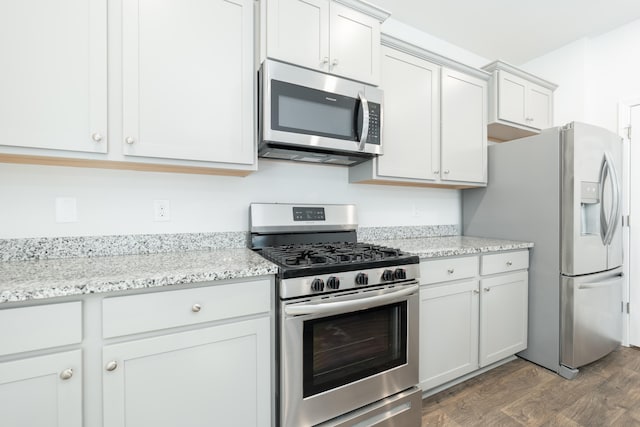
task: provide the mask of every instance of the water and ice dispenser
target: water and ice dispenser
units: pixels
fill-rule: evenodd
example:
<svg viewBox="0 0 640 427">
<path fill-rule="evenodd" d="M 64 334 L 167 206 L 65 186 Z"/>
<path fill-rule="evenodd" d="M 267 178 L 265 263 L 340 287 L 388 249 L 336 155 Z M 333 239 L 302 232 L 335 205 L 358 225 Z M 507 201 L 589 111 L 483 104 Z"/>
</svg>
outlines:
<svg viewBox="0 0 640 427">
<path fill-rule="evenodd" d="M 589 182 L 583 181 L 581 184 L 581 235 L 600 235 L 600 216 L 601 206 L 599 182 Z"/>
</svg>

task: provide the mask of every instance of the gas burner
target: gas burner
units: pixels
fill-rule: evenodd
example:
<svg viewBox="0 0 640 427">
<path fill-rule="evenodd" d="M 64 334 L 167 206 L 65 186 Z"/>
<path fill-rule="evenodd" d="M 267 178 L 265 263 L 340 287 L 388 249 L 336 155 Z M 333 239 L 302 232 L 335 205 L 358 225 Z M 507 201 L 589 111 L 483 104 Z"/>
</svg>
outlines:
<svg viewBox="0 0 640 427">
<path fill-rule="evenodd" d="M 305 244 L 299 245 L 285 245 L 274 247 L 262 248 L 262 255 L 274 262 L 286 266 L 302 266 L 325 265 L 330 264 L 334 265 L 360 263 L 371 261 L 391 259 L 401 257 L 405 254 L 396 249 L 365 243 L 342 242 L 338 243 Z"/>
</svg>

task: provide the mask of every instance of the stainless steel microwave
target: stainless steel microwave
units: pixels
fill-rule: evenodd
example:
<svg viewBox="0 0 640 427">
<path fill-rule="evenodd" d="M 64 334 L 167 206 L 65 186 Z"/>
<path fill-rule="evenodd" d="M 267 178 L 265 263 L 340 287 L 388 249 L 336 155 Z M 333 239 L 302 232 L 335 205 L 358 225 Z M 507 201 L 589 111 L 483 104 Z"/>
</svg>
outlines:
<svg viewBox="0 0 640 427">
<path fill-rule="evenodd" d="M 261 66 L 259 74 L 259 109 L 258 132 L 259 138 L 258 153 L 260 157 L 343 165 L 355 165 L 382 153 L 382 131 L 383 91 L 375 87 L 338 77 L 267 59 Z"/>
</svg>

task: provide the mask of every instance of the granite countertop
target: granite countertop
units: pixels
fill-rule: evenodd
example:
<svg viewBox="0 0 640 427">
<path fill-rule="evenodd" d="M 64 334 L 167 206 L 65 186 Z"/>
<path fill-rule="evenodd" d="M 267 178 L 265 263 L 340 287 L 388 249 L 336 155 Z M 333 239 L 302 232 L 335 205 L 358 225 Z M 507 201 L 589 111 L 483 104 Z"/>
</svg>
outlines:
<svg viewBox="0 0 640 427">
<path fill-rule="evenodd" d="M 446 236 L 442 237 L 431 237 L 406 239 L 378 240 L 371 241 L 370 243 L 378 244 L 400 249 L 406 252 L 420 256 L 422 258 L 428 258 L 454 256 L 521 249 L 526 249 L 534 246 L 532 242 L 526 242 L 485 238 L 468 236 Z"/>
<path fill-rule="evenodd" d="M 274 274 L 277 272 L 277 267 L 249 249 L 242 248 L 195 251 L 85 258 L 72 258 L 29 261 L 0 262 L 0 303 L 32 300 L 56 297 L 137 289 Z"/>
<path fill-rule="evenodd" d="M 204 235 L 186 235 L 189 244 L 185 246 L 185 236 L 170 237 L 142 236 L 135 241 L 133 249 L 127 246 L 130 237 L 100 237 L 94 242 L 85 238 L 73 239 L 34 239 L 22 241 L 5 241 L 4 251 L 12 261 L 0 262 L 0 303 L 35 300 L 49 298 L 184 284 L 276 274 L 277 266 L 245 247 L 218 247 L 229 243 L 242 244 L 245 237 L 234 232 L 214 236 Z M 533 248 L 533 243 L 464 236 L 416 237 L 408 238 L 415 230 L 406 227 L 389 231 L 380 229 L 368 230 L 359 240 L 401 249 L 424 258 L 453 256 L 520 249 Z M 124 254 L 125 250 L 138 250 L 142 239 L 146 245 L 141 249 L 147 251 L 166 250 L 170 252 Z M 389 236 L 402 236 L 402 239 L 388 239 Z M 50 259 L 44 257 L 52 254 L 57 257 Z M 185 250 L 187 246 L 201 250 Z M 94 254 L 110 256 L 87 256 Z M 195 239 L 197 246 L 190 241 Z"/>
</svg>

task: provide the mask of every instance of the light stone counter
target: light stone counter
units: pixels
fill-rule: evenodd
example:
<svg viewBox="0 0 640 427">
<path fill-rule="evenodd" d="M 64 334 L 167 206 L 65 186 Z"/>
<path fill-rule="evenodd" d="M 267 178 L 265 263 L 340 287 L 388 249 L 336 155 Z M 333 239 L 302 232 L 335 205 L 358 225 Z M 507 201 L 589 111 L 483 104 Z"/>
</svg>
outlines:
<svg viewBox="0 0 640 427">
<path fill-rule="evenodd" d="M 136 255 L 112 256 L 87 258 L 70 258 L 27 261 L 0 262 L 0 303 L 32 300 L 57 297 L 174 285 L 275 274 L 278 267 L 247 248 L 234 248 L 203 251 L 176 252 Z"/>
<path fill-rule="evenodd" d="M 367 242 L 392 247 L 412 254 L 417 255 L 421 258 L 427 258 L 457 256 L 482 253 L 503 251 L 532 248 L 534 245 L 530 242 L 525 242 L 484 238 L 480 237 L 462 236 L 446 236 L 442 237 L 431 237 L 404 239 L 382 240 L 372 240 Z"/>
</svg>

